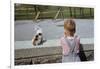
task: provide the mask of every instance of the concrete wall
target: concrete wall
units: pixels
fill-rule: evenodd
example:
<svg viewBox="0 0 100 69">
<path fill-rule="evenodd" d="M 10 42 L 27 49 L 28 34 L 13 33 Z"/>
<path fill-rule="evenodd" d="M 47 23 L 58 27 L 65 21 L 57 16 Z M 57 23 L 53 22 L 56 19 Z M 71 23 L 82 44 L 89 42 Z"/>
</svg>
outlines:
<svg viewBox="0 0 100 69">
<path fill-rule="evenodd" d="M 48 40 L 47 42 L 42 45 L 38 46 L 32 46 L 32 45 L 31 41 L 16 41 L 15 44 L 15 59 L 14 57 L 15 61 L 15 65 L 22 65 L 33 64 L 37 64 L 52 63 L 61 63 L 62 57 L 62 49 L 59 43 L 59 40 Z M 80 57 L 82 61 L 89 61 L 94 60 L 94 46 L 93 39 L 81 39 L 80 52 Z"/>
</svg>

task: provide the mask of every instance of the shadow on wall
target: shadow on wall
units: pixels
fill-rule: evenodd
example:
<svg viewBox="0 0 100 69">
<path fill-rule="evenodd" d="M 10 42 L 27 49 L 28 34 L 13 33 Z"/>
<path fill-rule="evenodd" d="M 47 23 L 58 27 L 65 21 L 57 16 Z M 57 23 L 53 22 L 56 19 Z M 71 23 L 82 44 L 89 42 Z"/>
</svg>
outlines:
<svg viewBox="0 0 100 69">
<path fill-rule="evenodd" d="M 85 54 L 86 51 L 84 51 L 83 46 L 84 45 L 80 44 L 80 49 L 79 56 L 81 61 L 91 61 L 92 60 L 93 62 L 94 58 L 94 51 L 89 52 L 92 53 L 90 55 L 86 57 L 86 52 Z M 88 52 L 89 51 L 87 51 L 87 52 Z"/>
</svg>

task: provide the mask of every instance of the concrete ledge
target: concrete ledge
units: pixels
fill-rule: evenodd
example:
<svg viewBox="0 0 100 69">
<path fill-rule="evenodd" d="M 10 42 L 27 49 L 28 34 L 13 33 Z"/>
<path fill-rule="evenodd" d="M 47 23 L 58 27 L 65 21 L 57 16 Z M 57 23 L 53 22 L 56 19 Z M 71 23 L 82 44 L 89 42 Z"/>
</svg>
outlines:
<svg viewBox="0 0 100 69">
<path fill-rule="evenodd" d="M 43 45 L 35 46 L 32 45 L 32 41 L 15 41 L 15 49 L 14 47 L 15 50 L 22 49 L 36 48 L 50 47 L 59 47 L 60 45 L 59 39 L 55 39 L 51 40 L 47 40 L 44 44 L 43 42 Z M 81 38 L 80 43 L 83 44 L 94 44 L 94 39 L 92 38 Z M 92 48 L 95 49 L 93 47 L 89 47 L 87 48 Z M 85 49 L 86 49 L 86 48 L 85 47 Z"/>
<path fill-rule="evenodd" d="M 26 65 L 35 64 L 39 64 L 52 63 L 61 63 L 62 57 L 62 55 L 46 55 L 46 56 L 32 57 L 19 59 L 15 60 L 15 65 Z"/>
<path fill-rule="evenodd" d="M 15 44 L 15 65 L 32 64 L 37 64 L 41 63 L 39 64 L 44 63 L 52 63 L 61 62 L 62 54 L 62 49 L 59 43 L 59 40 L 55 39 L 56 40 L 49 40 L 42 45 L 37 46 L 33 46 L 31 42 L 32 41 L 16 41 Z M 84 51 L 84 52 L 86 56 L 86 58 L 89 58 L 92 53 L 93 55 L 94 49 L 94 43 L 93 38 L 87 38 L 89 39 L 83 38 L 85 39 L 81 39 L 81 41 L 80 41 L 82 45 L 83 49 L 80 51 Z"/>
<path fill-rule="evenodd" d="M 42 56 L 51 55 L 56 54 L 54 55 L 59 54 L 63 54 L 61 53 L 62 51 L 60 46 L 58 47 L 49 47 L 37 48 L 23 49 L 15 50 L 15 59 L 23 58 L 32 57 L 37 57 Z"/>
</svg>

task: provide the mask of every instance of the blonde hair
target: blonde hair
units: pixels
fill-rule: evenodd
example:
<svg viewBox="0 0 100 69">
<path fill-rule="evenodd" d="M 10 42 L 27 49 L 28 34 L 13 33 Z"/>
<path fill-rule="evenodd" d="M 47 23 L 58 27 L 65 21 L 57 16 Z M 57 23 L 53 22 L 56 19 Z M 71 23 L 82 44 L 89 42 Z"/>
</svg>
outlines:
<svg viewBox="0 0 100 69">
<path fill-rule="evenodd" d="M 70 35 L 74 35 L 74 34 L 76 31 L 76 25 L 74 20 L 72 19 L 68 19 L 64 21 L 64 27 L 65 31 L 69 31 Z"/>
</svg>

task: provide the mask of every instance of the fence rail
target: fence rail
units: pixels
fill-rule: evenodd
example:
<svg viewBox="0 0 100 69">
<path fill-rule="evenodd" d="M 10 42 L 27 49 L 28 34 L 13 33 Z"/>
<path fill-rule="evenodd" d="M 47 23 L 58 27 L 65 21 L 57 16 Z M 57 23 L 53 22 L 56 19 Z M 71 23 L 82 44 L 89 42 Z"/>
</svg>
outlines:
<svg viewBox="0 0 100 69">
<path fill-rule="evenodd" d="M 20 5 L 18 8 L 15 4 L 15 20 L 23 20 L 28 19 L 26 20 L 32 19 L 30 20 L 41 19 L 56 19 L 54 18 L 58 19 L 71 18 L 69 17 L 76 18 L 94 18 L 94 9 L 93 8 L 89 8 L 75 7 L 65 7 L 51 6 L 47 6 L 33 5 L 30 6 L 26 5 Z M 39 12 L 39 16 L 38 14 Z"/>
</svg>

